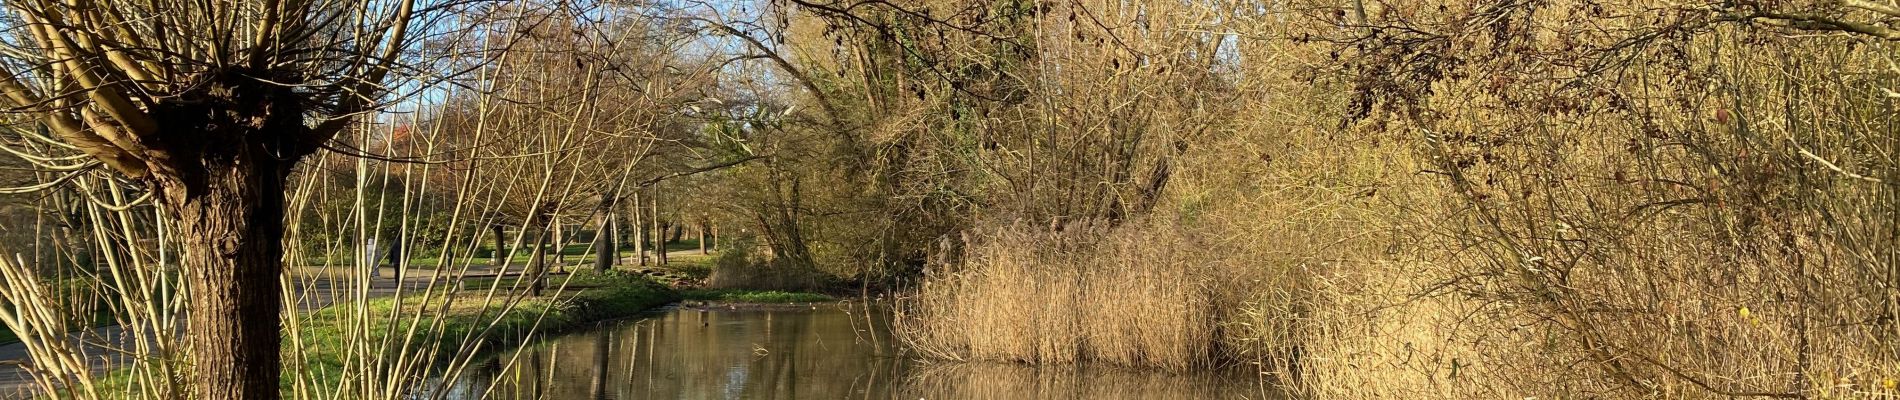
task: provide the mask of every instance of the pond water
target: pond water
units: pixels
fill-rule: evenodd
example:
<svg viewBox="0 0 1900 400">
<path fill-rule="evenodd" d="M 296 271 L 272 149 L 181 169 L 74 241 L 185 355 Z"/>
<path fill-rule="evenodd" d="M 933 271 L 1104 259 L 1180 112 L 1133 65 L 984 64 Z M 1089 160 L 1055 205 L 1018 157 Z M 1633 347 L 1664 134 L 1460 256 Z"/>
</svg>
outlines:
<svg viewBox="0 0 1900 400">
<path fill-rule="evenodd" d="M 593 329 L 564 335 L 480 363 L 445 388 L 448 399 L 1032 399 L 1267 399 L 1258 383 L 1242 374 L 1177 374 L 1110 368 L 1034 367 L 1014 364 L 925 362 L 907 353 L 889 337 L 889 314 L 851 302 L 787 307 L 732 309 L 723 306 L 669 309 L 649 317 L 610 323 Z"/>
</svg>

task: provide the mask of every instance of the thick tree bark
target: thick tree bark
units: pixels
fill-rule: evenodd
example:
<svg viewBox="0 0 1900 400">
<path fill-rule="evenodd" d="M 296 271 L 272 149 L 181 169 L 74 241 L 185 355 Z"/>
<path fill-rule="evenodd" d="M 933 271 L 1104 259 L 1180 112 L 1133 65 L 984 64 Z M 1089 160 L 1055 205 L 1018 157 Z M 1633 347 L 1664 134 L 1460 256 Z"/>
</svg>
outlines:
<svg viewBox="0 0 1900 400">
<path fill-rule="evenodd" d="M 300 95 L 289 86 L 264 83 L 255 76 L 269 76 L 269 72 L 231 70 L 200 75 L 194 90 L 152 105 L 151 115 L 156 121 L 156 133 L 139 139 L 149 150 L 142 155 L 150 169 L 149 183 L 158 190 L 157 201 L 170 219 L 172 239 L 183 245 L 182 269 L 189 296 L 185 345 L 192 365 L 184 369 L 193 390 L 189 398 L 232 400 L 280 399 L 282 285 L 285 195 L 287 178 L 293 166 L 329 138 L 327 133 L 314 131 L 306 124 Z"/>
<path fill-rule="evenodd" d="M 189 331 L 185 342 L 193 365 L 189 370 L 197 390 L 193 397 L 207 399 L 275 399 L 279 397 L 281 284 L 284 218 L 283 209 L 286 174 L 276 161 L 263 161 L 255 154 L 233 161 L 231 165 L 209 166 L 202 177 L 158 179 L 163 195 L 162 205 L 173 219 L 177 239 L 184 245 L 184 274 L 190 293 Z"/>
</svg>

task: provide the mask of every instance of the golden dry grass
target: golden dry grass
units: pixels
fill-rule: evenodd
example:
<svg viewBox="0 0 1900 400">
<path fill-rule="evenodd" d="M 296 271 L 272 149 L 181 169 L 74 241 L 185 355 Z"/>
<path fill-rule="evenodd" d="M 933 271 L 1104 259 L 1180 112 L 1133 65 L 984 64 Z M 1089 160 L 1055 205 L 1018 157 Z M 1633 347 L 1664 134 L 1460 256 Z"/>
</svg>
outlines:
<svg viewBox="0 0 1900 400">
<path fill-rule="evenodd" d="M 934 274 L 915 296 L 907 299 L 900 318 L 906 338 L 924 352 L 947 358 L 1066 364 L 1084 362 L 1157 367 L 1178 370 L 1210 366 L 1217 361 L 1221 299 L 1216 297 L 1218 283 L 1204 278 L 1218 275 L 1198 271 L 1212 266 L 1190 258 L 1184 238 L 1129 228 L 1104 234 L 1100 228 L 1072 225 L 1067 232 L 1052 234 L 1020 226 L 993 232 L 969 254 L 963 268 Z"/>
</svg>

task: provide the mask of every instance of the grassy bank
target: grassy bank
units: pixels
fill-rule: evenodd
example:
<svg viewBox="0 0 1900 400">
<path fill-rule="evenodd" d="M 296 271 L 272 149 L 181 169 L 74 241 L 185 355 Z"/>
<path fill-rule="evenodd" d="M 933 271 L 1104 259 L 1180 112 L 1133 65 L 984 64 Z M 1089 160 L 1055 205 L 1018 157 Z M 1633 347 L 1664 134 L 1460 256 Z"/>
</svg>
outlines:
<svg viewBox="0 0 1900 400">
<path fill-rule="evenodd" d="M 485 299 L 484 294 L 495 281 L 470 285 L 450 298 L 390 297 L 372 299 L 362 304 L 341 304 L 301 315 L 287 330 L 284 346 L 283 391 L 287 398 L 377 398 L 392 392 L 391 388 L 410 387 L 443 366 L 474 360 L 513 347 L 535 337 L 545 337 L 589 326 L 595 322 L 628 317 L 680 299 L 679 293 L 635 274 L 618 272 L 598 273 L 584 270 L 567 279 L 567 290 L 549 296 L 503 299 L 510 282 L 504 281 L 495 298 Z M 167 398 L 154 382 L 127 368 L 107 374 L 100 386 L 107 397 Z M 561 277 L 551 281 L 550 293 L 563 282 Z"/>
<path fill-rule="evenodd" d="M 738 303 L 765 303 L 769 304 L 822 302 L 835 301 L 834 297 L 822 294 L 803 292 L 792 292 L 768 290 L 761 291 L 737 289 L 695 289 L 681 292 L 681 299 L 686 300 Z"/>
<path fill-rule="evenodd" d="M 418 364 L 434 364 L 476 353 L 487 353 L 512 347 L 536 334 L 543 337 L 583 327 L 594 322 L 627 317 L 679 299 L 678 293 L 637 275 L 616 272 L 598 273 L 583 270 L 565 281 L 569 290 L 559 295 L 523 298 L 511 303 L 498 301 L 484 303 L 478 298 L 464 298 L 460 304 L 425 303 L 414 299 L 404 299 L 404 312 L 394 314 L 412 313 L 420 307 L 429 307 L 422 319 L 376 319 L 368 331 L 387 333 L 382 335 L 372 334 L 372 341 L 376 342 L 411 330 L 410 324 L 420 322 L 430 325 L 405 336 L 410 345 L 385 350 L 402 351 Z M 352 335 L 348 330 L 358 324 L 351 313 L 360 312 L 353 307 L 331 307 L 311 314 L 302 333 L 303 367 L 297 369 L 307 378 L 302 380 L 305 387 L 350 389 L 344 381 L 351 374 L 338 372 L 363 369 L 367 366 L 345 365 L 350 360 L 363 360 L 350 351 Z M 367 311 L 372 315 L 389 315 L 398 310 L 395 298 L 371 300 Z M 471 285 L 465 290 L 478 293 L 487 291 L 484 285 Z M 296 382 L 287 382 L 286 390 L 296 390 Z M 297 355 L 287 346 L 287 359 Z M 549 285 L 559 286 L 561 279 L 557 278 Z"/>
</svg>

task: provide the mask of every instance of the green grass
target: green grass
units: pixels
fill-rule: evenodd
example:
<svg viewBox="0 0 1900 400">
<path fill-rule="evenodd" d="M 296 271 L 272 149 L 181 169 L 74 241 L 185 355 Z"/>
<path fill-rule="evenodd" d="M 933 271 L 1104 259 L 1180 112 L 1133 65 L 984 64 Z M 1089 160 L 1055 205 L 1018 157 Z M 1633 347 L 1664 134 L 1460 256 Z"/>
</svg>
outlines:
<svg viewBox="0 0 1900 400">
<path fill-rule="evenodd" d="M 525 299 L 503 314 L 499 304 L 482 307 L 450 307 L 443 319 L 437 334 L 418 334 L 416 349 L 438 348 L 438 354 L 457 354 L 457 347 L 469 341 L 484 341 L 482 348 L 492 351 L 508 347 L 528 338 L 530 333 L 546 336 L 570 330 L 592 322 L 630 316 L 679 299 L 677 292 L 637 275 L 617 272 L 599 273 L 580 271 L 573 274 L 569 286 L 588 288 L 558 296 Z M 305 372 L 317 386 L 332 386 L 337 378 L 333 374 L 343 368 L 342 350 L 350 310 L 332 307 L 309 314 L 302 336 L 306 353 L 311 355 Z M 386 298 L 371 301 L 371 314 L 385 313 L 396 304 L 394 299 Z M 388 328 L 391 320 L 374 321 L 372 328 Z M 406 308 L 424 306 L 419 300 L 406 299 Z M 394 321 L 404 329 L 413 321 Z M 562 277 L 553 277 L 549 285 L 558 285 Z M 481 290 L 480 286 L 470 286 L 471 290 Z M 371 329 L 398 332 L 402 330 Z"/>
<path fill-rule="evenodd" d="M 825 302 L 837 300 L 830 296 L 815 293 L 772 291 L 759 291 L 736 289 L 697 289 L 681 292 L 681 298 L 688 300 L 694 300 L 739 303 L 794 303 Z"/>
<path fill-rule="evenodd" d="M 434 315 L 443 317 L 435 330 L 420 329 L 410 339 L 412 353 L 435 348 L 435 354 L 460 355 L 464 343 L 481 342 L 480 352 L 507 349 L 533 336 L 544 337 L 582 327 L 593 322 L 628 317 L 680 299 L 679 293 L 636 274 L 617 272 L 598 273 L 582 271 L 574 274 L 570 287 L 585 286 L 589 288 L 557 295 L 523 299 L 505 312 L 502 304 L 482 306 L 478 295 L 470 294 L 461 298 L 444 312 L 423 317 L 426 325 Z M 357 308 L 341 305 L 306 313 L 301 317 L 298 338 L 302 345 L 301 353 L 289 338 L 285 341 L 284 396 L 293 396 L 297 375 L 323 398 L 336 387 L 346 366 L 348 331 L 357 324 Z M 417 321 L 407 318 L 391 319 L 385 316 L 399 305 L 394 297 L 369 300 L 369 331 L 380 340 L 386 333 L 401 334 Z M 130 374 L 120 370 L 109 374 L 100 381 L 102 393 L 126 393 L 132 381 Z M 440 300 L 425 305 L 417 298 L 405 298 L 401 305 L 403 314 L 410 314 L 419 307 L 435 310 Z M 557 286 L 563 277 L 551 277 L 550 286 Z M 490 280 L 487 284 L 510 283 Z"/>
</svg>

